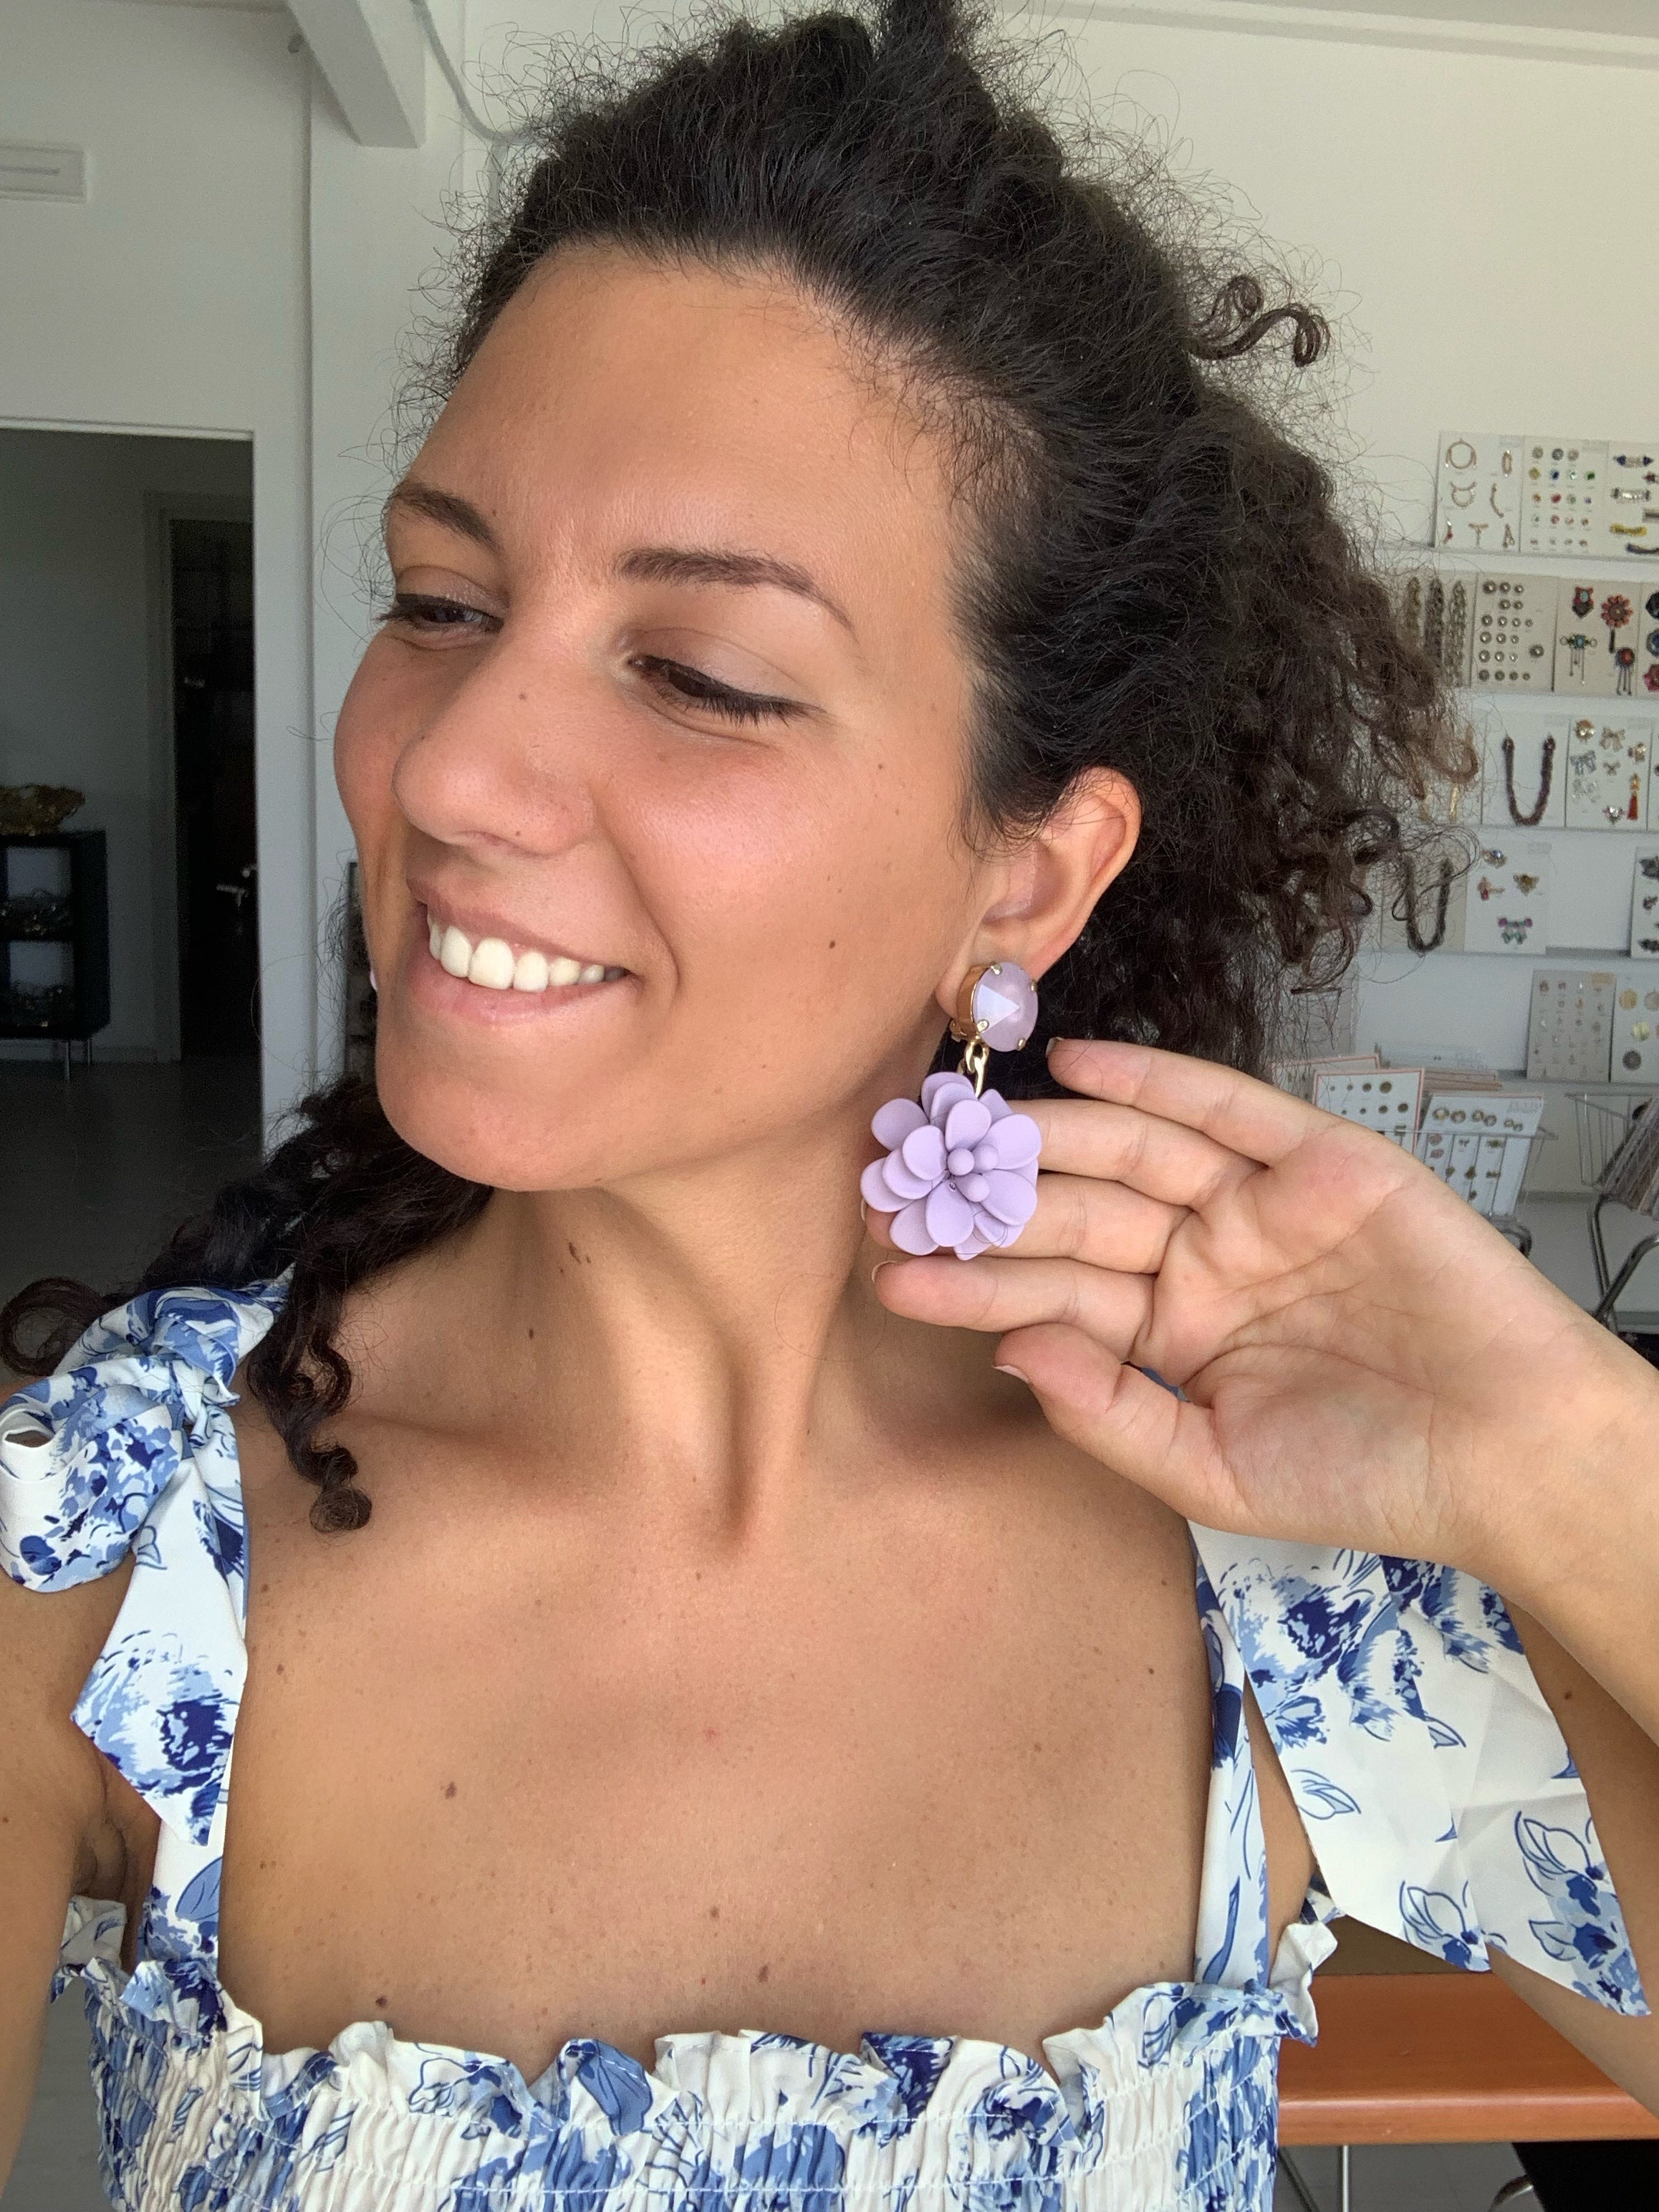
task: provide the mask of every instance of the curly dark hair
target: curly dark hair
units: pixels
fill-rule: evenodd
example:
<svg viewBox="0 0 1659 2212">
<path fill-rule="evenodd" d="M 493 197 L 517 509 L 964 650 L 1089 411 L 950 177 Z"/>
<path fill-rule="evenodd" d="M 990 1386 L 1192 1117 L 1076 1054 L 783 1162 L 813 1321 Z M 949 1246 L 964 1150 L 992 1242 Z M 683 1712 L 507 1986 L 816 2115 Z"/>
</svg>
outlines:
<svg viewBox="0 0 1659 2212">
<path fill-rule="evenodd" d="M 1301 371 L 1328 346 L 1322 318 L 1203 244 L 1203 226 L 1140 149 L 1042 113 L 1020 58 L 993 36 L 984 0 L 874 0 L 867 14 L 836 6 L 764 28 L 724 11 L 609 64 L 580 56 L 537 124 L 522 186 L 459 261 L 459 315 L 431 363 L 430 394 L 443 398 L 530 272 L 568 241 L 606 243 L 653 260 L 776 272 L 801 288 L 950 434 L 967 523 L 954 612 L 976 682 L 971 806 L 984 828 L 1006 835 L 1044 820 L 1084 769 L 1118 769 L 1139 790 L 1146 828 L 1132 861 L 1042 989 L 1042 1028 L 1006 1088 L 1028 1097 L 1049 1088 L 1042 1048 L 1047 1035 L 1123 1036 L 1259 1068 L 1287 973 L 1316 988 L 1346 967 L 1371 904 L 1365 884 L 1407 859 L 1413 799 L 1474 769 L 1432 663 L 1401 633 L 1389 597 L 1341 520 L 1328 471 L 1277 427 L 1249 371 L 1284 348 Z M 335 1333 L 353 1285 L 459 1228 L 489 1195 L 416 1153 L 392 1129 L 361 1077 L 316 1092 L 266 1164 L 180 1231 L 135 1288 L 240 1284 L 292 1271 L 287 1305 L 247 1363 L 247 1383 L 318 1493 L 311 1517 L 325 1530 L 360 1526 L 369 1512 L 349 1451 L 325 1439 L 352 1385 Z M 0 1315 L 0 1352 L 22 1372 L 46 1372 L 112 1298 L 58 1280 L 31 1285 Z"/>
</svg>

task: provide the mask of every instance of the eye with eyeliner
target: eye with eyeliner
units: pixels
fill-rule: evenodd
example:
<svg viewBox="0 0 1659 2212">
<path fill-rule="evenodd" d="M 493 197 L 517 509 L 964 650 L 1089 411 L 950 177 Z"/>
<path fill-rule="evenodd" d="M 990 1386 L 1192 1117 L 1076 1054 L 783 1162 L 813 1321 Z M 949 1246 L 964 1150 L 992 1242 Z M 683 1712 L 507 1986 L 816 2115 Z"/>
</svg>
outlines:
<svg viewBox="0 0 1659 2212">
<path fill-rule="evenodd" d="M 443 595 L 398 591 L 378 612 L 377 619 L 382 626 L 399 625 L 418 635 L 471 630 L 479 635 L 492 635 L 500 620 L 482 608 Z"/>
<path fill-rule="evenodd" d="M 767 720 L 787 720 L 807 714 L 811 710 L 802 702 L 775 696 L 746 692 L 724 684 L 693 666 L 664 656 L 635 653 L 628 664 L 638 671 L 651 686 L 679 702 L 708 711 L 734 722 L 756 723 Z"/>
</svg>

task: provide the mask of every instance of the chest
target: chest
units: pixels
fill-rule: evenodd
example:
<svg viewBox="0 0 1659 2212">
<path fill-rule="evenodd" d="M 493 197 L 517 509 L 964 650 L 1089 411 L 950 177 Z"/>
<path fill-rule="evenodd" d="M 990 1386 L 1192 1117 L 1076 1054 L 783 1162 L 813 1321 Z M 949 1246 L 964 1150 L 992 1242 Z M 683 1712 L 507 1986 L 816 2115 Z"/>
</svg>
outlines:
<svg viewBox="0 0 1659 2212">
<path fill-rule="evenodd" d="M 1047 1484 L 1020 1503 L 993 1488 L 943 1503 L 896 1485 L 883 1498 L 836 1503 L 789 1540 L 660 1537 L 599 1504 L 492 1503 L 482 1483 L 461 1516 L 415 1470 L 361 1534 L 323 1543 L 303 1524 L 307 1492 L 252 1490 L 248 1682 L 237 1734 L 221 1932 L 223 1979 L 278 2047 L 326 2041 L 352 2019 L 386 2017 L 401 2036 L 499 2052 L 535 2074 L 568 2037 L 594 2034 L 648 2061 L 658 2033 L 713 2027 L 769 2028 L 850 2049 L 865 2029 L 968 2033 L 1035 2051 L 1045 2033 L 1097 2019 L 1129 1988 L 1190 1971 L 1207 1778 L 1208 1690 L 1184 1528 L 1141 1504 Z"/>
</svg>

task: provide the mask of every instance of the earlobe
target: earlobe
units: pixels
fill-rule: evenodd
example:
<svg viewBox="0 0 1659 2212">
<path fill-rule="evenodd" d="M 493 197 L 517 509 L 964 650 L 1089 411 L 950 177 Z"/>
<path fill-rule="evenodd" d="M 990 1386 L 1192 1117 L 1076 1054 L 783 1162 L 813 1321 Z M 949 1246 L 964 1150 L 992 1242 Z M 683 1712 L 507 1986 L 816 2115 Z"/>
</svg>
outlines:
<svg viewBox="0 0 1659 2212">
<path fill-rule="evenodd" d="M 1013 961 L 1038 978 L 1076 941 L 1098 901 L 1132 857 L 1142 823 L 1139 796 L 1130 781 L 1118 771 L 1102 769 L 1079 777 L 1048 819 L 1010 852 L 1001 896 L 985 911 L 957 969 L 941 983 L 938 1002 L 947 1015 L 954 1012 L 963 977 L 973 967 L 1000 959 Z"/>
</svg>

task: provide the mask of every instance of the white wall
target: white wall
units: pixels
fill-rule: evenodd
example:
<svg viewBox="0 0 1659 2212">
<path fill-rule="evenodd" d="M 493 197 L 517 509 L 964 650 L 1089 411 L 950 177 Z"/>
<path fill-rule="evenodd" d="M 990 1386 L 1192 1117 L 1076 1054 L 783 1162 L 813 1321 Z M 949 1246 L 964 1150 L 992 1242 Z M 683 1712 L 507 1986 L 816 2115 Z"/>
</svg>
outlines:
<svg viewBox="0 0 1659 2212">
<path fill-rule="evenodd" d="M 332 1008 L 316 1017 L 316 933 L 349 847 L 324 751 L 368 623 L 356 586 L 361 539 L 391 476 L 383 443 L 403 333 L 446 245 L 446 197 L 476 177 L 481 148 L 459 132 L 442 79 L 429 65 L 428 143 L 410 153 L 357 146 L 278 12 L 138 4 L 136 0 L 9 0 L 0 131 L 92 149 L 93 199 L 83 208 L 6 203 L 0 213 L 0 418 L 232 428 L 253 436 L 258 602 L 261 856 L 269 1105 L 280 1105 L 332 1051 Z M 1605 431 L 1648 422 L 1658 312 L 1641 260 L 1642 211 L 1659 200 L 1654 72 L 1566 61 L 1136 23 L 1064 24 L 1097 107 L 1134 127 L 1163 128 L 1187 173 L 1234 187 L 1244 217 L 1304 252 L 1339 308 L 1351 365 L 1344 428 L 1398 538 L 1425 540 L 1437 434 L 1443 423 Z M 613 0 L 442 0 L 443 34 L 484 72 L 481 105 L 499 115 L 496 80 L 533 76 L 538 48 L 554 34 L 623 24 Z M 1453 1027 L 1492 1000 L 1493 963 L 1456 955 L 1365 993 L 1362 1029 L 1421 1033 L 1420 995 Z M 1016 37 L 1046 19 L 1011 15 Z"/>
<path fill-rule="evenodd" d="M 68 826 L 106 831 L 109 869 L 112 1021 L 95 1042 L 98 1053 L 153 1057 L 166 1040 L 166 985 L 157 963 L 167 957 L 173 900 L 157 871 L 170 857 L 154 834 L 155 784 L 152 740 L 151 596 L 155 583 L 146 498 L 247 497 L 251 460 L 246 441 L 0 429 L 0 783 L 54 782 L 83 790 L 88 801 Z"/>
<path fill-rule="evenodd" d="M 148 429 L 228 431 L 252 439 L 264 1077 L 268 1108 L 280 1107 L 307 1079 L 313 1056 L 314 943 L 312 882 L 314 754 L 311 723 L 307 295 L 305 231 L 309 63 L 289 51 L 286 14 L 96 0 L 6 0 L 0 129 L 7 137 L 88 147 L 91 182 L 86 205 L 0 202 L 0 421 L 113 424 Z"/>
</svg>

